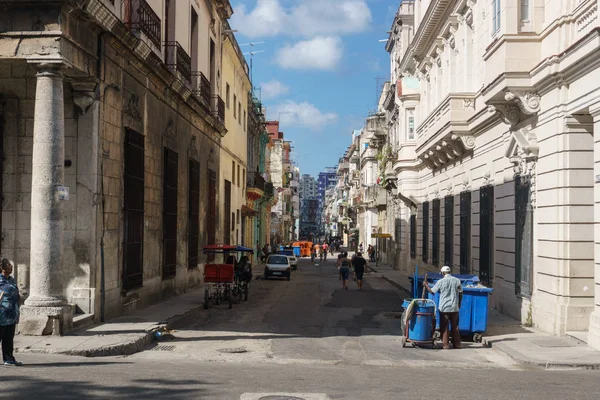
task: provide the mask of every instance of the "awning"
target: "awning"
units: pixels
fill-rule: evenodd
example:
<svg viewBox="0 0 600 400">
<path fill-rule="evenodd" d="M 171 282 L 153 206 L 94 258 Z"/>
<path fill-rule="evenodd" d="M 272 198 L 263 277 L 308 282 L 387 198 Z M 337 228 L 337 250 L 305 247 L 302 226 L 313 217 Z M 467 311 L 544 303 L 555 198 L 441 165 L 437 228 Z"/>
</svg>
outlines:
<svg viewBox="0 0 600 400">
<path fill-rule="evenodd" d="M 257 215 L 258 213 L 257 211 L 243 204 L 241 210 L 242 216 L 248 216 L 252 217 Z"/>
</svg>

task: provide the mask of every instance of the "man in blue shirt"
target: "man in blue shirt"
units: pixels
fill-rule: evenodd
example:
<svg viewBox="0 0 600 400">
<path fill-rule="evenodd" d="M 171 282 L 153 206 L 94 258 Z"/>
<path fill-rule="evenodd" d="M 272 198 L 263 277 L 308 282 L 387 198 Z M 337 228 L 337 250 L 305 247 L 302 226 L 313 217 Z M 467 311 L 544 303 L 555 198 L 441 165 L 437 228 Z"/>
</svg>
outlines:
<svg viewBox="0 0 600 400">
<path fill-rule="evenodd" d="M 443 277 L 435 284 L 433 288 L 429 287 L 428 283 L 425 279 L 423 285 L 429 292 L 434 294 L 440 292 L 439 306 L 440 320 L 440 330 L 442 335 L 443 349 L 449 349 L 449 325 L 451 326 L 453 347 L 456 349 L 462 348 L 459 329 L 458 327 L 459 321 L 459 310 L 461 305 L 463 292 L 461 281 L 450 274 L 451 270 L 448 266 L 444 266 L 441 270 Z"/>
</svg>

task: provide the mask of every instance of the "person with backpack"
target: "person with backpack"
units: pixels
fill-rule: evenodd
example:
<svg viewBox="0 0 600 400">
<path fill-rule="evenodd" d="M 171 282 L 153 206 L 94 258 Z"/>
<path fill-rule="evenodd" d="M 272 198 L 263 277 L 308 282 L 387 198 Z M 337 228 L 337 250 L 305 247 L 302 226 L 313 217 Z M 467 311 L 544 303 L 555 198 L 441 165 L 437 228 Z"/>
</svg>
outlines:
<svg viewBox="0 0 600 400">
<path fill-rule="evenodd" d="M 351 261 L 347 258 L 347 254 L 348 253 L 344 252 L 342 258 L 339 259 L 340 273 L 343 285 L 343 290 L 348 290 L 348 281 L 350 273 Z"/>
</svg>

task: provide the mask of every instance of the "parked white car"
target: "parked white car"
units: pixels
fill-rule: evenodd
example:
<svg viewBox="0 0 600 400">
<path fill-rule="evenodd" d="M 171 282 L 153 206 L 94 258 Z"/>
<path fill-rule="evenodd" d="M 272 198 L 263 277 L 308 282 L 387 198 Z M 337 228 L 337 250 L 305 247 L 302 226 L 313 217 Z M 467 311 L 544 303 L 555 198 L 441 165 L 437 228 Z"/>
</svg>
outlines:
<svg viewBox="0 0 600 400">
<path fill-rule="evenodd" d="M 285 278 L 289 281 L 291 278 L 291 266 L 289 256 L 276 254 L 268 257 L 264 272 L 264 279 L 267 280 L 272 276 L 278 277 Z"/>
</svg>

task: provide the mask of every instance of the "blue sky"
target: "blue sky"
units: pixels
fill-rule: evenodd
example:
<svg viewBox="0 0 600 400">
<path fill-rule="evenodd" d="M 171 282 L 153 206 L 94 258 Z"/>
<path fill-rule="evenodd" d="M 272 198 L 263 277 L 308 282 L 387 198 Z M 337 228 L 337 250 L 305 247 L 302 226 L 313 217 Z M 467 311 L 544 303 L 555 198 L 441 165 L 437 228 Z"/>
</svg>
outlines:
<svg viewBox="0 0 600 400">
<path fill-rule="evenodd" d="M 350 143 L 352 130 L 363 128 L 365 115 L 376 106 L 376 77 L 387 77 L 389 73 L 389 59 L 384 44 L 377 41 L 386 38 L 400 1 L 396 0 L 230 0 L 235 10 L 231 25 L 240 44 L 262 42 L 253 46 L 242 46 L 243 52 L 258 51 L 253 60 L 253 84 L 261 89 L 263 103 L 267 108 L 267 119 L 279 120 L 286 139 L 293 141 L 293 157 L 300 167 L 301 172 L 315 176 L 327 166 L 334 166 Z"/>
</svg>

